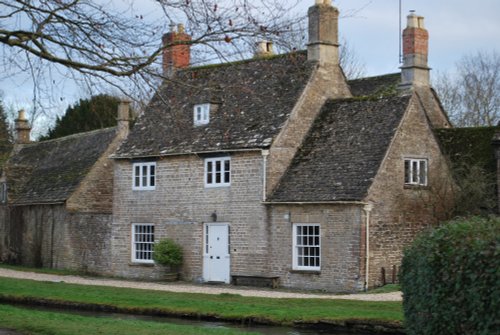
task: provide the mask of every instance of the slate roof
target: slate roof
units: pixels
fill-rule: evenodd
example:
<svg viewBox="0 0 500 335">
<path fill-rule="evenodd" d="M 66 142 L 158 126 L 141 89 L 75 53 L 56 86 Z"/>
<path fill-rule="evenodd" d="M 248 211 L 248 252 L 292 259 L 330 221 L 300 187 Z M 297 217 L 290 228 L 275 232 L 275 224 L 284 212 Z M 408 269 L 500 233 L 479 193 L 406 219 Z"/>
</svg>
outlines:
<svg viewBox="0 0 500 335">
<path fill-rule="evenodd" d="M 137 121 L 128 137 L 115 154 L 114 158 L 129 158 L 217 151 L 245 149 L 256 149 L 269 147 L 273 138 L 280 131 L 306 85 L 314 68 L 314 64 L 306 61 L 306 54 L 299 52 L 262 59 L 255 59 L 241 62 L 186 69 L 177 72 L 175 78 L 164 82 L 146 110 Z M 193 127 L 193 105 L 214 102 L 218 110 L 211 110 L 209 125 Z"/>
<path fill-rule="evenodd" d="M 357 98 L 327 101 L 294 159 L 269 200 L 275 202 L 311 202 L 334 201 L 359 201 L 364 198 L 378 170 L 411 99 L 411 95 L 395 95 L 378 99 L 361 99 Z"/>
<path fill-rule="evenodd" d="M 348 81 L 351 91 L 352 96 L 384 96 L 390 94 L 394 94 L 397 88 L 401 81 L 401 73 L 394 73 L 385 75 L 362 78 Z"/>
<path fill-rule="evenodd" d="M 8 189 L 9 203 L 17 205 L 52 203 L 62 203 L 72 194 L 92 167 L 105 151 L 115 137 L 117 127 L 114 127 L 72 135 L 53 140 L 39 142 L 25 145 L 11 157 L 6 166 Z"/>
</svg>

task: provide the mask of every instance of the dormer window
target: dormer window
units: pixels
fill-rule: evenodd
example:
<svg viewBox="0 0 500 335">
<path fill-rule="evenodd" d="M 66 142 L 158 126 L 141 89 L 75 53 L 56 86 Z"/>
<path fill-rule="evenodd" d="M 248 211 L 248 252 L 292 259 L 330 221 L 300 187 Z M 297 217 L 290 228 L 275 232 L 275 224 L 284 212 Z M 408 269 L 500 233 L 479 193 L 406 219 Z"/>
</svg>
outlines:
<svg viewBox="0 0 500 335">
<path fill-rule="evenodd" d="M 196 126 L 205 125 L 209 123 L 210 105 L 209 103 L 205 104 L 198 104 L 194 106 L 194 115 L 193 120 L 194 118 L 194 126 Z"/>
</svg>

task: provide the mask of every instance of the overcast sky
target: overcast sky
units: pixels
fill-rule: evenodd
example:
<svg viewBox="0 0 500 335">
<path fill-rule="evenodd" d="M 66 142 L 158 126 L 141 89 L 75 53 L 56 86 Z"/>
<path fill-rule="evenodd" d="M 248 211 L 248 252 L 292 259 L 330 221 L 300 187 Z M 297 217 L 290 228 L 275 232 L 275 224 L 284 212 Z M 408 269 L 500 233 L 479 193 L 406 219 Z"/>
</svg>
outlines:
<svg viewBox="0 0 500 335">
<path fill-rule="evenodd" d="M 410 10 L 415 10 L 418 15 L 425 16 L 425 25 L 430 34 L 429 56 L 429 65 L 434 71 L 451 71 L 458 60 L 465 55 L 480 51 L 500 51 L 500 0 L 477 0 L 473 1 L 459 0 L 402 0 L 403 29 L 406 24 L 406 17 Z M 341 18 L 339 24 L 339 31 L 342 37 L 346 39 L 366 68 L 366 75 L 371 76 L 399 71 L 399 0 L 337 0 L 332 3 L 341 11 Z M 0 84 L 0 88 L 4 93 L 5 100 L 9 103 L 14 103 L 29 110 L 29 103 L 32 93 L 29 82 L 16 82 L 17 86 L 11 80 L 2 80 Z M 80 89 L 67 89 L 65 103 L 72 103 L 84 94 Z M 314 0 L 302 0 L 300 6 L 296 10 L 305 14 L 308 7 L 314 4 Z M 148 8 L 152 0 L 138 0 L 134 2 L 134 8 L 140 8 L 149 2 Z M 342 17 L 354 11 L 354 16 Z"/>
<path fill-rule="evenodd" d="M 444 71 L 451 70 L 456 62 L 463 56 L 480 50 L 487 51 L 495 50 L 500 51 L 500 0 L 402 0 L 403 29 L 406 25 L 406 17 L 410 10 L 415 10 L 418 15 L 424 16 L 424 24 L 429 33 L 429 66 L 435 71 Z M 341 13 L 346 13 L 353 9 L 362 8 L 354 17 L 341 19 L 339 25 L 340 34 L 344 36 L 355 49 L 357 54 L 365 63 L 368 76 L 398 71 L 399 27 L 399 0 L 339 0 L 333 2 L 339 9 Z"/>
</svg>

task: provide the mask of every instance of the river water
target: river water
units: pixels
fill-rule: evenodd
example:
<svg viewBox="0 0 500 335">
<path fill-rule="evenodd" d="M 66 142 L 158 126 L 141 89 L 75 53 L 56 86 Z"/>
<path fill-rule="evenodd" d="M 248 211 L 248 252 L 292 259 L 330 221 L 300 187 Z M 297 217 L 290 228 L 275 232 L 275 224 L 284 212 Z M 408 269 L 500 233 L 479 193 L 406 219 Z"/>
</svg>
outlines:
<svg viewBox="0 0 500 335">
<path fill-rule="evenodd" d="M 221 328 L 240 329 L 243 331 L 252 332 L 256 332 L 263 335 L 352 335 L 352 333 L 336 331 L 316 330 L 287 327 L 281 327 L 258 325 L 249 326 L 226 322 L 202 321 L 190 319 L 141 315 L 103 312 L 66 310 L 61 308 L 45 307 L 31 307 L 23 306 L 26 308 L 31 308 L 42 311 L 50 311 L 63 313 L 67 313 L 85 316 L 100 317 L 108 317 L 126 320 L 138 320 L 160 322 L 181 325 L 185 325 L 196 326 L 206 328 Z M 366 334 L 370 333 L 361 333 Z"/>
</svg>

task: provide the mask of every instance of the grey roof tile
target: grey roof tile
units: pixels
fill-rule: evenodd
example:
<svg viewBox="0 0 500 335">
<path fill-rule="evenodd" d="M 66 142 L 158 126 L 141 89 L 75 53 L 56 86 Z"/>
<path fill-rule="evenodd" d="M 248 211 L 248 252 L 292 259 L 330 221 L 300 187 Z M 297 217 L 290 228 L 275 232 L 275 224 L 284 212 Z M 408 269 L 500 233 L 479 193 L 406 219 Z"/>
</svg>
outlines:
<svg viewBox="0 0 500 335">
<path fill-rule="evenodd" d="M 325 105 L 287 171 L 271 196 L 269 201 L 280 202 L 360 201 L 364 198 L 377 172 L 399 124 L 408 106 L 411 95 L 395 96 L 378 99 L 358 99 L 330 100 Z"/>
<path fill-rule="evenodd" d="M 8 162 L 6 168 L 9 193 L 9 203 L 17 205 L 25 204 L 58 203 L 64 202 L 73 192 L 115 138 L 116 128 L 108 128 L 69 136 L 53 140 L 38 142 L 24 145 L 18 152 L 14 154 Z"/>
<path fill-rule="evenodd" d="M 368 96 L 379 97 L 389 95 L 396 93 L 397 87 L 401 81 L 401 73 L 393 73 L 384 75 L 369 77 L 362 78 L 348 81 L 351 91 L 352 96 Z"/>
<path fill-rule="evenodd" d="M 175 79 L 165 81 L 150 103 L 143 115 L 139 117 L 129 136 L 115 154 L 116 158 L 137 158 L 141 157 L 243 149 L 256 149 L 270 146 L 273 140 L 285 123 L 313 71 L 314 64 L 306 61 L 306 56 L 301 52 L 267 58 L 196 68 L 191 68 L 176 72 Z M 210 111 L 210 121 L 208 125 L 193 126 L 193 105 L 211 102 L 218 108 Z"/>
</svg>

